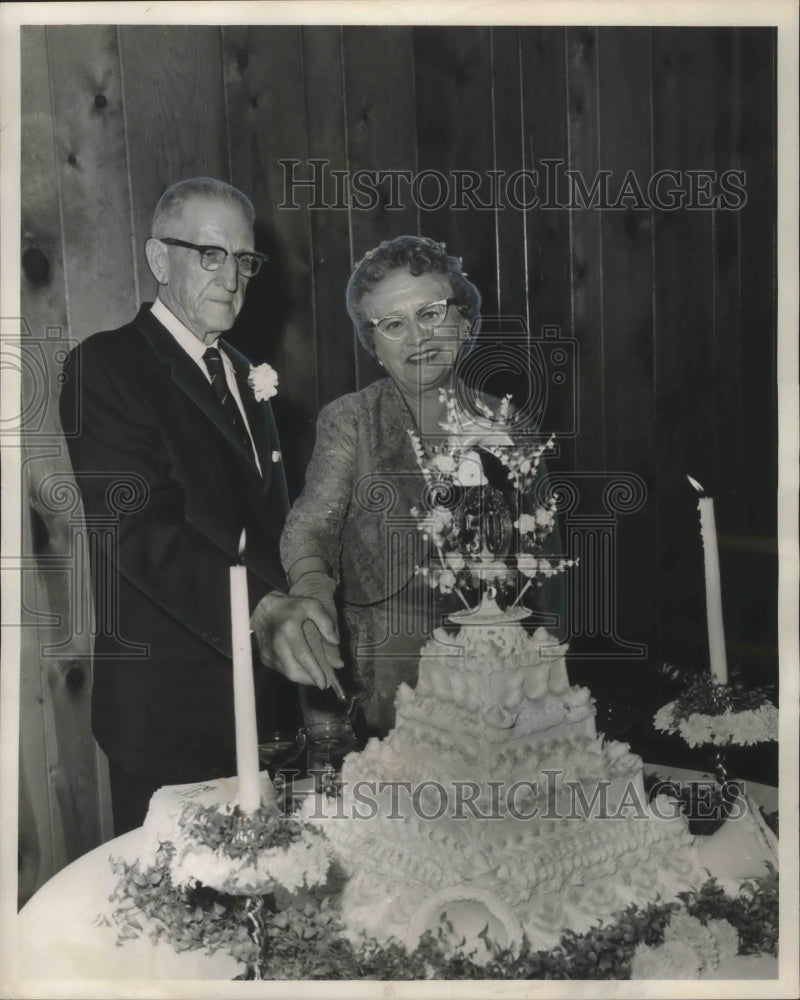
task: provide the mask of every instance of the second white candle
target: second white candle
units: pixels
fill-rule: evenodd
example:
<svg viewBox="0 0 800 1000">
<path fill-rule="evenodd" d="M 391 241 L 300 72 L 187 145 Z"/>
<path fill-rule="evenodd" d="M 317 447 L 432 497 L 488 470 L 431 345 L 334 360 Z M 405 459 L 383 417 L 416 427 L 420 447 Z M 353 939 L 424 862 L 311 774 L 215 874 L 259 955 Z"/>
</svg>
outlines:
<svg viewBox="0 0 800 1000">
<path fill-rule="evenodd" d="M 230 587 L 233 669 L 234 702 L 236 733 L 236 751 L 238 782 L 238 804 L 242 813 L 252 813 L 260 807 L 261 801 L 255 696 L 250 631 L 249 601 L 246 568 L 242 566 L 233 566 L 230 570 Z"/>
<path fill-rule="evenodd" d="M 724 685 L 728 682 L 725 640 L 717 534 L 713 499 L 709 497 L 701 497 L 697 505 L 700 513 L 701 533 L 704 551 L 707 623 L 710 666 L 712 677 L 715 683 Z"/>
</svg>

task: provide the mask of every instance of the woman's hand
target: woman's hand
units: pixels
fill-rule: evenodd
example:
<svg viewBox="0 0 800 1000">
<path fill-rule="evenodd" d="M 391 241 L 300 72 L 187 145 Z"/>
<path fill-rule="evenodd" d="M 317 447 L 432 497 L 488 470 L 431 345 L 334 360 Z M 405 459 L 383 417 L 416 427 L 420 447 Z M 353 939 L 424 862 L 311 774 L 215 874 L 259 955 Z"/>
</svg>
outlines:
<svg viewBox="0 0 800 1000">
<path fill-rule="evenodd" d="M 295 572 L 293 567 L 289 574 L 290 590 L 290 596 L 311 598 L 319 601 L 333 623 L 336 634 L 335 641 L 338 645 L 339 638 L 336 626 L 338 615 L 334 598 L 336 583 L 328 573 L 321 569 L 309 569 L 299 575 Z M 300 561 L 309 564 L 311 560 L 307 559 Z"/>
<path fill-rule="evenodd" d="M 251 616 L 251 625 L 257 642 L 261 660 L 267 666 L 277 670 L 296 683 L 315 685 L 321 689 L 338 685 L 334 670 L 343 665 L 338 653 L 338 633 L 329 613 L 315 597 L 288 595 L 273 591 L 262 598 Z"/>
<path fill-rule="evenodd" d="M 301 559 L 304 571 L 300 576 L 296 576 L 297 563 L 288 574 L 290 582 L 294 579 L 289 596 L 310 598 L 318 601 L 336 626 L 338 615 L 334 599 L 336 583 L 324 568 L 316 568 L 323 564 L 321 560 Z M 326 642 L 320 631 L 312 621 L 306 621 L 304 625 L 304 634 L 315 658 L 326 669 L 326 675 L 340 700 L 344 701 L 346 697 L 335 675 L 335 671 L 343 666 L 338 646 L 338 629 L 336 637 L 337 642 L 333 644 Z"/>
</svg>

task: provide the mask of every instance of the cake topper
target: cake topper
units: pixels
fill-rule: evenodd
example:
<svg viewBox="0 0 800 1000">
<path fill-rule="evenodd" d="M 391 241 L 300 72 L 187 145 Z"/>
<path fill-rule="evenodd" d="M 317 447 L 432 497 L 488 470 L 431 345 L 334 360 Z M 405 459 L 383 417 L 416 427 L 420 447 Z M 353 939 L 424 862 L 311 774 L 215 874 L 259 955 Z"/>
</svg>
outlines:
<svg viewBox="0 0 800 1000">
<path fill-rule="evenodd" d="M 556 501 L 551 495 L 542 502 L 535 494 L 534 484 L 540 472 L 543 454 L 553 447 L 554 438 L 515 442 L 512 437 L 511 396 L 505 396 L 494 410 L 481 400 L 482 420 L 465 416 L 459 409 L 454 391 L 442 389 L 439 397 L 446 407 L 446 418 L 440 425 L 447 435 L 439 445 L 424 444 L 415 431 L 408 431 L 426 486 L 421 508 L 411 507 L 411 514 L 424 538 L 436 552 L 431 564 L 417 566 L 417 572 L 426 577 L 429 585 L 443 593 L 455 593 L 467 609 L 451 619 L 463 622 L 474 620 L 467 613 L 477 614 L 484 623 L 489 615 L 503 614 L 493 599 L 499 592 L 506 600 L 505 620 L 525 618 L 528 613 L 518 604 L 531 585 L 574 566 L 575 560 L 545 556 L 541 546 L 555 527 Z M 491 588 L 491 605 L 486 601 L 485 588 Z"/>
</svg>

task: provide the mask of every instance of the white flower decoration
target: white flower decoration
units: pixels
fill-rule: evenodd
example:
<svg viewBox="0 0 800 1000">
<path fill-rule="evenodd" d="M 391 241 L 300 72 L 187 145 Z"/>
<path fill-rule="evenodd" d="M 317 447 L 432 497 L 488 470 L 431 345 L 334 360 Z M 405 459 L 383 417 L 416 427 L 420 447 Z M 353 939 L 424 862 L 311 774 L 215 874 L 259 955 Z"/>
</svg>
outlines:
<svg viewBox="0 0 800 1000">
<path fill-rule="evenodd" d="M 636 947 L 632 960 L 631 979 L 661 979 L 706 978 L 713 975 L 719 966 L 735 957 L 739 946 L 738 931 L 725 919 L 709 920 L 705 925 L 697 918 L 685 912 L 674 914 L 665 930 L 663 944 L 656 946 L 640 944 Z"/>
<path fill-rule="evenodd" d="M 456 551 L 454 552 L 448 552 L 445 556 L 445 560 L 450 569 L 457 573 L 466 566 L 465 559 L 462 553 Z"/>
<path fill-rule="evenodd" d="M 444 454 L 439 454 L 432 457 L 431 464 L 438 472 L 446 473 L 454 471 L 456 465 L 455 460 L 452 455 Z"/>
<path fill-rule="evenodd" d="M 552 529 L 555 522 L 555 514 L 554 510 L 547 508 L 541 507 L 536 509 L 535 518 L 536 526 Z"/>
<path fill-rule="evenodd" d="M 700 974 L 700 960 L 691 945 L 682 941 L 669 941 L 657 946 L 650 946 L 643 943 L 638 944 L 632 958 L 631 979 L 697 979 Z"/>
<path fill-rule="evenodd" d="M 278 373 L 267 363 L 263 363 L 257 366 L 251 366 L 248 376 L 248 384 L 252 390 L 257 401 L 265 401 L 276 395 L 278 390 Z"/>
<path fill-rule="evenodd" d="M 431 515 L 434 525 L 442 527 L 445 527 L 452 523 L 453 517 L 453 512 L 445 507 L 436 506 L 431 509 Z"/>
<path fill-rule="evenodd" d="M 722 714 L 713 716 L 697 712 L 691 713 L 688 717 L 673 721 L 674 701 L 660 708 L 653 720 L 656 728 L 664 732 L 678 733 L 688 745 L 695 747 L 707 744 L 722 746 L 731 744 L 743 746 L 777 740 L 778 711 L 773 704 L 764 704 L 758 708 L 734 712 L 729 711 Z"/>
<path fill-rule="evenodd" d="M 482 485 L 486 482 L 479 456 L 476 452 L 470 451 L 465 453 L 458 466 L 455 476 L 456 481 L 463 487 Z"/>
</svg>

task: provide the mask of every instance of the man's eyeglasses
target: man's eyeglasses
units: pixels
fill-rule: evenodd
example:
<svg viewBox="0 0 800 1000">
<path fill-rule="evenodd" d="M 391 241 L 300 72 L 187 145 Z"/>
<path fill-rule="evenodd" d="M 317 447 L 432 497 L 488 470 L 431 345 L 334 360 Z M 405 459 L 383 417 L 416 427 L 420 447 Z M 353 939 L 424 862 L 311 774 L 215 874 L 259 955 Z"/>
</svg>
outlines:
<svg viewBox="0 0 800 1000">
<path fill-rule="evenodd" d="M 159 241 L 168 245 L 191 249 L 199 252 L 201 266 L 208 271 L 216 271 L 223 267 L 229 252 L 223 248 L 217 246 L 199 245 L 175 238 L 160 237 Z M 268 260 L 267 256 L 255 251 L 239 251 L 232 254 L 235 260 L 240 275 L 249 278 L 255 276 L 260 270 L 263 263 Z"/>
<path fill-rule="evenodd" d="M 425 305 L 416 311 L 414 319 L 418 326 L 427 331 L 431 331 L 436 327 L 442 324 L 446 318 L 449 307 L 458 301 L 454 298 L 448 298 Z M 391 340 L 400 340 L 408 333 L 409 318 L 400 316 L 389 316 L 376 320 L 370 320 L 369 323 L 383 336 Z"/>
</svg>

